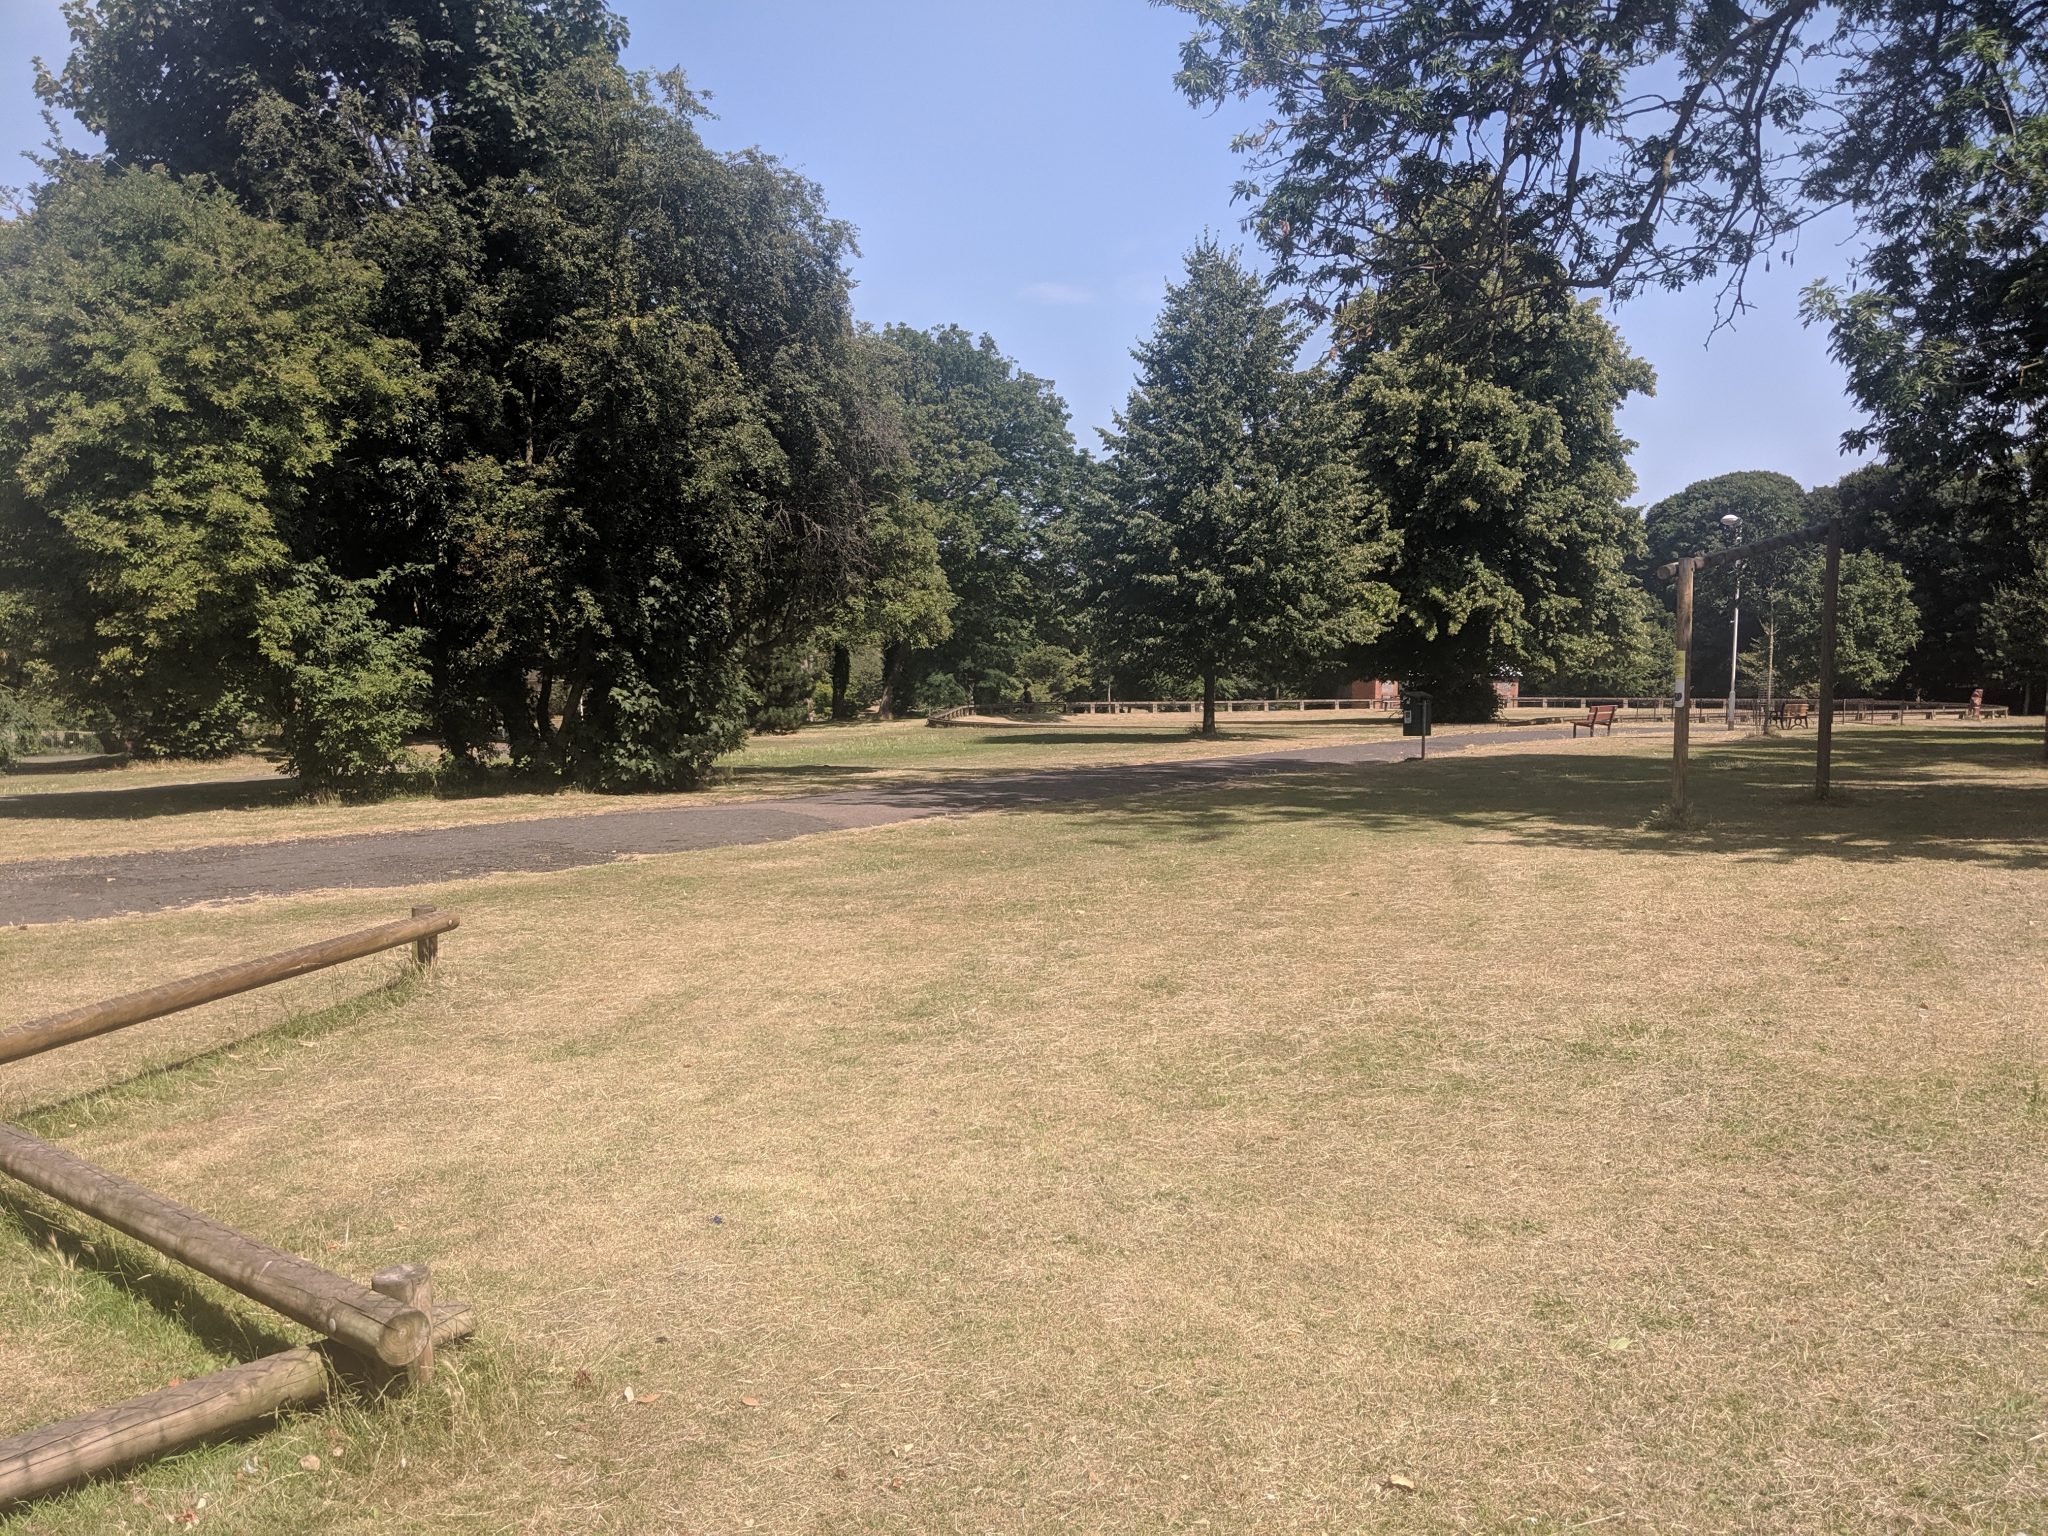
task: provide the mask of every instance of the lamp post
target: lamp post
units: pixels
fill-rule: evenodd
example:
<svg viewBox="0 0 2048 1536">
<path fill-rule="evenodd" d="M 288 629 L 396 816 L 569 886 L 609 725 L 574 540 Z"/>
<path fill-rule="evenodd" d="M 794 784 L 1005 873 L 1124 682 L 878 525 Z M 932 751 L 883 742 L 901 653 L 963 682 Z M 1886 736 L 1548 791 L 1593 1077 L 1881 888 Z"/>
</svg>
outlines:
<svg viewBox="0 0 2048 1536">
<path fill-rule="evenodd" d="M 1735 563 L 1735 575 L 1731 637 L 1730 679 L 1725 709 L 1725 726 L 1731 732 L 1736 726 L 1736 698 L 1738 674 L 1740 607 L 1740 582 L 1743 563 L 1739 560 Z M 1723 515 L 1720 520 L 1724 529 L 1739 541 L 1742 518 L 1732 513 Z"/>
</svg>

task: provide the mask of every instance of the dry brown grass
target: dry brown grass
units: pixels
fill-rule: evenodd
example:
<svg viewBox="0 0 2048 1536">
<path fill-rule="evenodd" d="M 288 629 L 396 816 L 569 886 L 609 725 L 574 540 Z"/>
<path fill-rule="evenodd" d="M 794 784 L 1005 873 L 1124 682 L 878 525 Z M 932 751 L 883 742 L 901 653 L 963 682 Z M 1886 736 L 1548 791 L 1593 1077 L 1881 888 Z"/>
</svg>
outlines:
<svg viewBox="0 0 2048 1536">
<path fill-rule="evenodd" d="M 392 1415 L 338 1411 L 138 1475 L 43 1507 L 24 1530 L 157 1529 L 180 1508 L 223 1530 L 1302 1530 L 2022 1530 L 2048 1515 L 2048 1236 L 2040 1016 L 2048 777 L 2016 734 L 1846 735 L 1842 802 L 1813 807 L 1798 746 L 1730 745 L 1702 758 L 1703 831 L 1676 841 L 1637 830 L 1663 787 L 1655 752 L 1627 745 L 1387 767 L 1119 806 L 982 816 L 399 895 L 281 901 L 0 936 L 10 975 L 55 1005 L 343 928 L 423 898 L 464 913 L 432 983 L 342 1002 L 397 967 L 374 962 L 7 1069 L 0 1109 L 82 1153 L 345 1270 L 416 1256 L 481 1306 L 485 1332 L 422 1403 Z M 193 1368 L 191 1343 L 68 1290 L 114 1284 L 17 1239 L 0 1242 L 1 1430 Z"/>
<path fill-rule="evenodd" d="M 762 736 L 718 765 L 710 783 L 691 793 L 606 795 L 571 789 L 532 789 L 513 781 L 436 793 L 423 788 L 365 804 L 330 797 L 306 797 L 266 759 L 245 756 L 222 763 L 155 762 L 84 772 L 0 777 L 0 862 L 76 854 L 105 854 L 391 830 L 405 830 L 901 784 L 939 783 L 951 778 L 1046 768 L 1107 765 L 1390 739 L 1399 727 L 1384 720 L 1329 724 L 1282 718 L 1226 722 L 1215 738 L 1192 735 L 1185 716 L 1106 718 L 1103 722 L 931 729 L 916 721 L 817 727 L 787 736 Z"/>
</svg>

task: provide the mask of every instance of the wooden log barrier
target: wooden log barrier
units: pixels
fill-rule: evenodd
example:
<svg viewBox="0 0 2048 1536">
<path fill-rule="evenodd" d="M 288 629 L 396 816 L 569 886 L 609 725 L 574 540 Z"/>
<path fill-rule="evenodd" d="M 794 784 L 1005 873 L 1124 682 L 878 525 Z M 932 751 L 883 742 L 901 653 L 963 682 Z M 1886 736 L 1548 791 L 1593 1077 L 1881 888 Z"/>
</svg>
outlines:
<svg viewBox="0 0 2048 1536">
<path fill-rule="evenodd" d="M 285 1407 L 318 1402 L 328 1391 L 328 1368 L 315 1349 L 301 1346 L 0 1441 L 0 1509 L 109 1470 L 179 1449 L 277 1413 Z"/>
<path fill-rule="evenodd" d="M 379 1294 L 405 1305 L 414 1306 L 433 1318 L 433 1293 L 430 1272 L 424 1264 L 408 1263 L 388 1267 L 374 1273 L 370 1287 Z M 433 1368 L 434 1337 L 431 1328 L 425 1345 L 404 1368 L 408 1383 L 415 1385 L 429 1377 Z"/>
<path fill-rule="evenodd" d="M 388 1365 L 414 1361 L 427 1345 L 431 1326 L 424 1312 L 238 1232 L 202 1214 L 148 1191 L 13 1127 L 0 1124 L 0 1169 L 43 1193 L 64 1202 L 319 1333 Z"/>
<path fill-rule="evenodd" d="M 247 1426 L 290 1407 L 312 1406 L 332 1390 L 332 1373 L 318 1349 L 299 1347 L 0 1440 L 0 1509 L 50 1493 L 97 1474 L 186 1448 L 203 1440 Z M 431 1340 L 442 1345 L 468 1337 L 474 1329 L 474 1312 L 467 1302 L 449 1301 L 435 1307 Z"/>
<path fill-rule="evenodd" d="M 459 926 L 458 916 L 427 908 L 410 917 L 274 955 L 234 965 L 0 1030 L 0 1063 L 11 1061 L 405 944 L 430 946 L 414 952 L 422 964 L 432 961 L 434 937 Z"/>
</svg>

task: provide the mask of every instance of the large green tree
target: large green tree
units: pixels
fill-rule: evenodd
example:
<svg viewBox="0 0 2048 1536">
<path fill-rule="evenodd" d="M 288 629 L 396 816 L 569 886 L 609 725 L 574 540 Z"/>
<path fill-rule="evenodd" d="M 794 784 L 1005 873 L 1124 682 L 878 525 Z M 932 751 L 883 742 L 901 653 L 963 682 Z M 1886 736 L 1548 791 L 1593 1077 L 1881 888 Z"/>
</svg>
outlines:
<svg viewBox="0 0 2048 1536">
<path fill-rule="evenodd" d="M 429 632 L 439 730 L 458 756 L 485 757 L 501 735 L 517 760 L 604 786 L 687 781 L 743 734 L 753 690 L 748 663 L 799 640 L 845 592 L 868 546 L 870 504 L 889 452 L 855 347 L 845 269 L 852 233 L 828 215 L 817 189 L 761 154 L 716 155 L 695 132 L 698 105 L 678 77 L 636 77 L 617 62 L 624 27 L 598 0 L 379 0 L 370 6 L 312 3 L 282 12 L 261 0 L 72 0 L 73 54 L 43 91 L 103 135 L 112 162 L 207 174 L 252 210 L 372 265 L 379 277 L 370 319 L 386 335 L 418 348 L 432 398 L 377 424 L 378 450 L 353 469 L 318 543 L 341 579 L 377 578 L 384 608 Z"/>
<path fill-rule="evenodd" d="M 1983 628 L 1986 659 L 1993 676 L 2020 684 L 2031 699 L 2038 683 L 2044 704 L 2048 704 L 2048 540 L 2034 545 L 2030 565 L 2016 577 L 1995 591 L 1986 605 Z M 2048 711 L 2044 711 L 2043 756 L 2048 760 Z"/>
<path fill-rule="evenodd" d="M 1361 489 L 1341 438 L 1342 423 L 1323 381 L 1294 367 L 1305 334 L 1233 255 L 1205 242 L 1188 255 L 1184 280 L 1170 287 L 1153 336 L 1136 350 L 1140 379 L 1104 440 L 1109 452 L 1101 494 L 1090 501 L 1083 532 L 1085 575 L 1098 645 L 1119 666 L 1199 677 L 1203 696 L 1202 730 L 1214 731 L 1218 679 L 1234 670 L 1277 672 L 1321 660 L 1344 646 L 1368 642 L 1386 620 L 1390 595 L 1380 576 L 1388 548 L 1380 511 Z"/>
<path fill-rule="evenodd" d="M 374 695 L 379 749 L 331 750 L 292 677 L 345 594 L 307 578 L 320 559 L 317 530 L 338 511 L 326 501 L 369 448 L 362 427 L 408 407 L 422 392 L 408 346 L 377 336 L 367 321 L 377 282 L 366 265 L 243 212 L 226 193 L 158 171 L 111 172 L 72 160 L 40 192 L 34 212 L 0 228 L 0 585 L 11 589 L 8 645 L 41 664 L 86 712 L 139 753 L 227 751 L 241 742 L 244 717 L 283 719 L 319 779 L 358 778 L 388 764 L 419 711 L 413 639 L 357 615 L 366 645 L 328 665 L 322 680 Z"/>
<path fill-rule="evenodd" d="M 1305 284 L 1316 302 L 1340 306 L 1352 294 L 1460 266 L 1502 278 L 1503 294 L 1544 281 L 1530 251 L 1549 257 L 1562 283 L 1623 297 L 1643 288 L 1719 279 L 1722 319 L 1744 308 L 1744 279 L 1757 261 L 1794 263 L 1801 230 L 1819 211 L 1843 208 L 1862 241 L 1849 262 L 1854 292 L 1825 281 L 1808 290 L 1806 314 L 1829 327 L 1853 396 L 1867 413 L 1850 446 L 1883 448 L 1905 493 L 1889 498 L 1890 549 L 1905 561 L 1925 606 L 1941 617 L 1914 668 L 1955 687 L 1981 643 L 1953 614 L 1974 615 L 1991 590 L 2024 574 L 2024 550 L 2047 527 L 2042 406 L 2048 400 L 2048 18 L 2040 0 L 1780 0 L 1744 7 L 1703 0 L 1637 7 L 1584 3 L 1532 6 L 1514 0 L 1170 0 L 1199 21 L 1183 52 L 1179 84 L 1197 104 L 1254 100 L 1265 120 L 1239 140 L 1250 166 L 1239 192 L 1282 277 Z M 1449 200 L 1466 211 L 1456 239 L 1424 215 Z M 1931 586 L 1953 588 L 1938 609 L 1924 601 Z"/>
<path fill-rule="evenodd" d="M 1088 468 L 1071 435 L 1066 407 L 1049 382 L 1023 371 L 986 335 L 975 337 L 955 325 L 924 330 L 892 325 L 880 334 L 894 361 L 892 378 L 904 412 L 904 493 L 931 529 L 949 605 L 947 623 L 884 636 L 886 699 L 895 706 L 924 679 L 943 673 L 969 694 L 1013 695 L 1026 686 L 1048 650 L 1063 650 L 1069 641 L 1060 535 Z"/>
<path fill-rule="evenodd" d="M 1340 315 L 1338 374 L 1349 446 L 1357 467 L 1398 543 L 1387 577 L 1399 595 L 1398 616 L 1358 665 L 1433 694 L 1440 718 L 1486 718 L 1496 709 L 1495 679 L 1519 670 L 1547 671 L 1597 648 L 1624 646 L 1641 620 L 1627 565 L 1640 549 L 1640 525 L 1626 501 L 1635 486 L 1614 413 L 1628 394 L 1650 391 L 1655 378 L 1589 302 L 1574 300 L 1558 283 L 1537 286 L 1452 264 L 1439 272 L 1411 274 L 1355 301 Z M 1452 206 L 1431 214 L 1437 224 L 1459 225 L 1463 211 Z"/>
</svg>

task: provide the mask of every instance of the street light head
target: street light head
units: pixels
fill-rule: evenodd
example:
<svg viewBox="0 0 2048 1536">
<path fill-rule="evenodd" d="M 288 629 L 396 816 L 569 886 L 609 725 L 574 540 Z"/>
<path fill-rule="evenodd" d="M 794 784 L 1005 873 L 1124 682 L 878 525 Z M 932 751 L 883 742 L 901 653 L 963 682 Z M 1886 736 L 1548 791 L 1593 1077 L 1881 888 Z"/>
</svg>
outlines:
<svg viewBox="0 0 2048 1536">
<path fill-rule="evenodd" d="M 1722 526 L 1732 532 L 1739 527 L 1742 521 L 1738 514 L 1723 514 L 1719 521 Z"/>
</svg>

